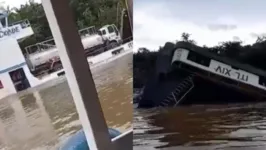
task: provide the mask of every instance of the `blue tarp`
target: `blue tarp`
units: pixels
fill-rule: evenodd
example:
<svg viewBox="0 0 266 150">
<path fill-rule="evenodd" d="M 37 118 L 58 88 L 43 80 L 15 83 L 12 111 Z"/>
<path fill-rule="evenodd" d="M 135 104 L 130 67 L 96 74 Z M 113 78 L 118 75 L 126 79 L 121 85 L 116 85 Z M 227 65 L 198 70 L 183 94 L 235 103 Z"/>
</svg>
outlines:
<svg viewBox="0 0 266 150">
<path fill-rule="evenodd" d="M 83 130 L 80 130 L 67 140 L 66 143 L 63 144 L 60 148 L 60 150 L 90 150 L 88 146 L 87 141 L 85 136 L 85 132 L 84 134 Z M 121 134 L 120 132 L 114 129 L 110 128 L 109 129 L 109 134 L 111 138 L 115 138 L 117 136 Z"/>
</svg>

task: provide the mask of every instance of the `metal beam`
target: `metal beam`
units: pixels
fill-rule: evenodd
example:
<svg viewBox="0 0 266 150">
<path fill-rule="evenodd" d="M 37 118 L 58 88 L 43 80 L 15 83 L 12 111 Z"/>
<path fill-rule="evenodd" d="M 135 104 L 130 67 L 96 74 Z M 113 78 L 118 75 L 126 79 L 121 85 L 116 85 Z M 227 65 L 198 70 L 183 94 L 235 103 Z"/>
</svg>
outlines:
<svg viewBox="0 0 266 150">
<path fill-rule="evenodd" d="M 68 83 L 79 115 L 80 120 L 88 142 L 88 146 L 89 146 L 91 150 L 112 150 L 113 148 L 104 117 L 100 104 L 95 86 L 89 66 L 89 65 L 84 54 L 84 49 L 82 45 L 80 37 L 75 23 L 73 18 L 72 11 L 67 0 L 42 0 L 42 2 L 45 12 L 47 18 L 56 44 L 58 48 L 60 57 L 65 70 Z"/>
<path fill-rule="evenodd" d="M 129 15 L 128 13 L 131 28 L 131 32 L 133 33 L 133 0 L 125 0 L 126 5 Z"/>
<path fill-rule="evenodd" d="M 131 129 L 118 136 L 112 139 L 112 141 L 116 150 L 133 150 L 133 130 Z"/>
</svg>

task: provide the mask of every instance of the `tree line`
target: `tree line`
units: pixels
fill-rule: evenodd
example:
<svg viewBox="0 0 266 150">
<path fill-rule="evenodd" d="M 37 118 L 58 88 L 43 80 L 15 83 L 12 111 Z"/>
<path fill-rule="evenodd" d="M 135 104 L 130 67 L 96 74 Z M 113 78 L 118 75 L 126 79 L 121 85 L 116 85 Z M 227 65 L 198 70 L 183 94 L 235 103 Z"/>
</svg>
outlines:
<svg viewBox="0 0 266 150">
<path fill-rule="evenodd" d="M 222 42 L 219 44 L 215 46 L 210 47 L 206 46 L 202 46 L 202 51 L 207 51 L 216 55 L 220 55 L 218 56 L 223 57 L 229 58 L 242 63 L 244 64 L 248 64 L 256 68 L 263 70 L 265 70 L 265 75 L 266 73 L 266 37 L 257 37 L 257 39 L 254 44 L 252 44 L 244 45 L 242 41 L 228 41 Z M 133 83 L 135 88 L 139 88 L 143 86 L 147 80 L 155 70 L 156 60 L 158 55 L 158 51 L 164 50 L 160 47 L 157 51 L 150 51 L 149 49 L 145 48 L 140 48 L 138 52 L 134 54 L 133 59 L 134 62 L 133 67 L 134 79 L 134 83 Z M 182 33 L 181 37 L 181 41 L 183 41 L 191 43 L 195 45 L 197 45 L 196 41 L 190 38 L 190 34 L 188 33 Z"/>
<path fill-rule="evenodd" d="M 107 24 L 116 24 L 119 29 L 120 25 L 121 11 L 125 8 L 125 4 L 123 0 L 69 0 L 69 4 L 73 11 L 75 19 L 78 29 L 81 29 L 90 26 L 95 26 L 97 29 Z M 29 37 L 20 43 L 21 48 L 24 54 L 24 48 L 29 45 L 30 45 L 52 38 L 52 34 L 42 5 L 43 4 L 37 3 L 33 0 L 29 0 L 26 4 L 24 4 L 17 8 L 12 8 L 8 7 L 4 8 L 9 14 L 9 24 L 15 22 L 23 20 L 28 19 L 34 32 L 33 36 Z"/>
</svg>

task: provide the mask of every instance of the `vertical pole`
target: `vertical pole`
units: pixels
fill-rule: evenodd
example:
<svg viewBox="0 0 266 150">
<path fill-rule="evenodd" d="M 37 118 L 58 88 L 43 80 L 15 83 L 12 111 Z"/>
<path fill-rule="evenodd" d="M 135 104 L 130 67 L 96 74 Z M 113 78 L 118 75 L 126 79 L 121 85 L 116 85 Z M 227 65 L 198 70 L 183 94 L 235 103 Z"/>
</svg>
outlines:
<svg viewBox="0 0 266 150">
<path fill-rule="evenodd" d="M 116 6 L 117 11 L 116 15 L 116 19 L 117 27 L 119 24 L 119 12 L 120 8 L 119 10 L 120 4 L 121 3 L 117 2 L 117 8 Z"/>
<path fill-rule="evenodd" d="M 123 9 L 121 13 L 121 17 L 120 28 L 120 35 L 122 39 L 123 37 L 123 33 L 124 21 L 124 16 L 125 10 Z M 124 40 L 125 39 L 123 39 L 123 40 Z"/>
<path fill-rule="evenodd" d="M 59 52 L 60 58 L 64 67 L 69 87 L 73 97 L 79 116 L 81 122 L 87 139 L 88 145 L 91 150 L 112 150 L 113 148 L 109 135 L 108 130 L 98 98 L 97 92 L 95 86 L 89 66 L 89 65 L 84 54 L 84 49 L 73 18 L 69 4 L 67 0 L 42 0 L 43 7 L 51 29 L 54 38 Z"/>
<path fill-rule="evenodd" d="M 129 14 L 128 14 L 130 22 L 131 30 L 132 34 L 133 32 L 133 0 L 125 0 L 127 9 Z"/>
<path fill-rule="evenodd" d="M 9 25 L 8 21 L 8 17 L 5 18 L 6 27 L 10 26 Z"/>
</svg>

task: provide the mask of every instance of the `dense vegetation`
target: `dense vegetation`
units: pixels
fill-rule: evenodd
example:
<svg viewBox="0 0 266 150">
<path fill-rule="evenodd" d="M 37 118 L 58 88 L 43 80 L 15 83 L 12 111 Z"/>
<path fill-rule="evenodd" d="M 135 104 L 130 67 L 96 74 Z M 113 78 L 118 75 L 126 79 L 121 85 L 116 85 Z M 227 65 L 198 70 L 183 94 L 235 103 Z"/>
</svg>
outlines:
<svg viewBox="0 0 266 150">
<path fill-rule="evenodd" d="M 79 29 L 94 25 L 96 28 L 100 28 L 102 26 L 108 24 L 116 24 L 119 29 L 120 22 L 121 12 L 125 5 L 123 0 L 69 0 L 69 4 L 73 9 L 75 17 L 75 20 Z M 35 34 L 19 44 L 24 51 L 24 47 L 30 45 L 43 41 L 52 37 L 48 22 L 45 15 L 44 10 L 41 4 L 34 2 L 34 0 L 29 0 L 29 2 L 23 5 L 18 8 L 5 8 L 10 14 L 9 19 L 9 23 L 19 21 L 27 18 L 30 22 L 32 27 Z"/>
<path fill-rule="evenodd" d="M 266 38 L 264 37 L 258 37 L 255 43 L 251 45 L 243 45 L 241 41 L 227 41 L 220 44 L 216 46 L 212 47 L 203 46 L 203 50 L 206 51 L 213 53 L 222 57 L 225 57 L 233 59 L 242 63 L 251 65 L 254 67 L 264 70 L 266 70 Z M 151 75 L 155 69 L 157 54 L 158 56 L 158 52 L 155 52 L 151 52 L 147 49 L 146 48 L 142 48 L 139 52 L 134 54 L 133 58 L 134 64 L 134 88 L 139 88 L 143 86 L 147 80 Z M 195 44 L 196 46 L 196 41 L 190 39 L 190 37 L 188 33 L 184 33 L 180 36 L 182 37 L 182 41 L 184 41 Z M 159 48 L 159 52 L 160 51 L 164 49 Z"/>
</svg>

